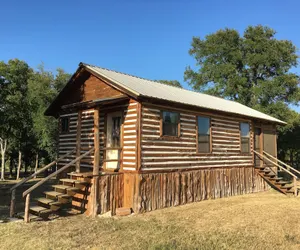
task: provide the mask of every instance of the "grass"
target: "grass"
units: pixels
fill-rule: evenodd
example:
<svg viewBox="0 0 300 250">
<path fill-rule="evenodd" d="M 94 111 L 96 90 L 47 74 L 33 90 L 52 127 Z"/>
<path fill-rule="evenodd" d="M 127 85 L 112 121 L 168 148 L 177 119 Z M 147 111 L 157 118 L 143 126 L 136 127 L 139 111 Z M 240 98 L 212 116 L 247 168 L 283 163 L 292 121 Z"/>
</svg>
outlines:
<svg viewBox="0 0 300 250">
<path fill-rule="evenodd" d="M 20 222 L 0 223 L 0 249 L 7 249 L 256 249 L 300 249 L 300 198 L 287 197 L 274 191 L 200 202 L 172 208 L 165 209 L 143 214 L 124 217 L 105 218 L 101 217 L 94 219 L 80 215 L 62 218 L 46 222 L 34 222 L 27 224 Z"/>
</svg>

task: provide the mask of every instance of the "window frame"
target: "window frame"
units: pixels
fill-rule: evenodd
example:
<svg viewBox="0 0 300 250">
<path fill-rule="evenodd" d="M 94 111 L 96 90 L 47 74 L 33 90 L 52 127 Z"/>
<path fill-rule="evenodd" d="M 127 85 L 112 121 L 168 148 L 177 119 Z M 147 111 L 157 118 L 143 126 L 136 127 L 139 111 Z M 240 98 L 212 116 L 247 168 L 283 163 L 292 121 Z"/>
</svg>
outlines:
<svg viewBox="0 0 300 250">
<path fill-rule="evenodd" d="M 196 154 L 199 155 L 206 155 L 211 154 L 213 153 L 212 144 L 212 121 L 211 117 L 203 115 L 196 115 Z M 209 152 L 199 152 L 199 133 L 198 117 L 206 118 L 209 119 L 209 148 Z"/>
<path fill-rule="evenodd" d="M 239 126 L 240 138 L 239 136 L 240 144 L 240 152 L 241 154 L 245 154 L 247 155 L 251 154 L 251 125 L 249 121 L 241 121 L 239 122 Z M 242 136 L 241 124 L 243 124 L 241 123 L 248 124 L 249 126 L 249 133 L 248 137 Z M 242 147 L 242 140 L 243 138 L 247 138 L 248 140 L 249 151 L 247 152 L 243 152 Z"/>
<path fill-rule="evenodd" d="M 60 132 L 61 134 L 65 134 L 70 132 L 70 117 L 64 116 L 62 117 L 60 117 Z M 68 123 L 67 130 L 65 131 L 63 131 L 63 120 L 67 120 L 67 125 Z"/>
<path fill-rule="evenodd" d="M 181 127 L 180 116 L 180 112 L 176 111 L 166 110 L 161 110 L 160 115 L 160 137 L 163 138 L 180 138 L 181 136 Z M 178 115 L 178 122 L 177 127 L 178 125 L 177 131 L 178 131 L 177 135 L 173 136 L 175 135 L 164 135 L 163 132 L 163 112 L 177 113 Z"/>
</svg>

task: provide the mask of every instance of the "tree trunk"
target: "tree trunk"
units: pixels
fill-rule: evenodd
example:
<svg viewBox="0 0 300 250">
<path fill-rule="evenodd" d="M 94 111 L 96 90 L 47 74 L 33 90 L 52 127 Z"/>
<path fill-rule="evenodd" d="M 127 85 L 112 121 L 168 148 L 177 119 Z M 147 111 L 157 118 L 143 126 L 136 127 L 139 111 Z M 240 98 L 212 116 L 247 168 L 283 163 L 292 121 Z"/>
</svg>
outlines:
<svg viewBox="0 0 300 250">
<path fill-rule="evenodd" d="M 37 152 L 36 157 L 35 168 L 34 172 L 36 173 L 38 169 L 39 157 L 38 153 Z M 37 176 L 34 177 L 37 178 Z"/>
<path fill-rule="evenodd" d="M 19 153 L 18 162 L 17 175 L 16 180 L 19 180 L 21 166 L 21 162 L 22 154 L 20 150 Z"/>
<path fill-rule="evenodd" d="M 4 139 L 0 138 L 0 142 L 1 164 L 1 180 L 4 180 L 5 178 L 5 154 L 7 146 L 7 140 L 2 140 Z"/>
</svg>

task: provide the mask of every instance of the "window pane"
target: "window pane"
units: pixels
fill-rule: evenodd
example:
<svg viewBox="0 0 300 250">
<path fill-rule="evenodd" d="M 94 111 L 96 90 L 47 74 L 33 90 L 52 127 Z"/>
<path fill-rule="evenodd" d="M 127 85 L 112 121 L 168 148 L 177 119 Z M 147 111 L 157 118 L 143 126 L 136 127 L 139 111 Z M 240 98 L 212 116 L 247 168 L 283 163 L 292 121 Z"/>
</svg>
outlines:
<svg viewBox="0 0 300 250">
<path fill-rule="evenodd" d="M 243 137 L 249 137 L 249 133 L 250 129 L 249 123 L 240 123 L 241 135 Z"/>
<path fill-rule="evenodd" d="M 65 117 L 63 118 L 61 118 L 61 132 L 68 132 L 69 124 L 69 119 Z"/>
<path fill-rule="evenodd" d="M 242 138 L 241 141 L 241 151 L 244 153 L 249 153 L 250 151 L 250 139 L 248 138 Z"/>
<path fill-rule="evenodd" d="M 179 117 L 179 113 L 173 112 L 163 111 L 163 135 L 178 136 L 178 127 Z"/>
<path fill-rule="evenodd" d="M 201 134 L 205 134 L 209 135 L 210 133 L 210 119 L 206 117 L 198 117 L 198 133 Z"/>
</svg>

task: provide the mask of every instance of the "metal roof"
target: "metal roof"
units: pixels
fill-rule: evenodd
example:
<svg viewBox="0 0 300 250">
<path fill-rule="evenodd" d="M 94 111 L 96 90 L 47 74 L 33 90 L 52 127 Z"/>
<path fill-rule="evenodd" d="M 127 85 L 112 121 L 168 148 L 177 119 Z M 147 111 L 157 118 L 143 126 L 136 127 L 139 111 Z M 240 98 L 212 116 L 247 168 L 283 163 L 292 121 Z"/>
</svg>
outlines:
<svg viewBox="0 0 300 250">
<path fill-rule="evenodd" d="M 150 97 L 152 98 L 161 99 L 184 104 L 191 105 L 203 108 L 236 114 L 265 120 L 282 124 L 286 124 L 285 122 L 236 102 L 213 96 L 180 88 L 171 86 L 157 82 L 126 74 L 82 63 L 86 67 L 97 74 L 124 88 L 130 92 L 138 96 Z"/>
</svg>

